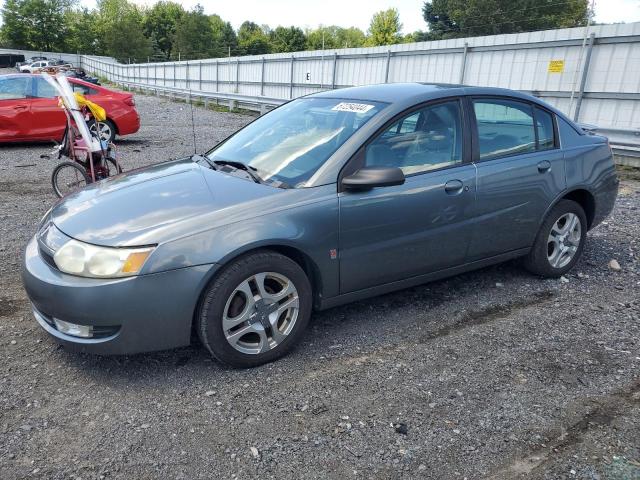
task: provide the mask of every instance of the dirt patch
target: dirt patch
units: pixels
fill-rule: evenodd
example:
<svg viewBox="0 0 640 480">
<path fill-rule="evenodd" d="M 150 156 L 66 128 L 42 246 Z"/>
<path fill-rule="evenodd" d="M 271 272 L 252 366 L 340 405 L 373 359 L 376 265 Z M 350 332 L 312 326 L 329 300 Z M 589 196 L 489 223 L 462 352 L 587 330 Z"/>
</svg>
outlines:
<svg viewBox="0 0 640 480">
<path fill-rule="evenodd" d="M 4 297 L 0 297 L 0 317 L 7 317 L 12 315 L 18 312 L 22 309 L 24 305 L 24 301 L 18 301 L 10 299 Z"/>
<path fill-rule="evenodd" d="M 550 291 L 537 292 L 530 296 L 512 301 L 505 304 L 489 305 L 481 309 L 468 312 L 463 315 L 456 321 L 453 324 L 442 327 L 422 337 L 421 342 L 426 342 L 433 339 L 443 337 L 474 326 L 488 323 L 509 317 L 513 312 L 548 301 L 554 297 L 554 292 Z"/>
</svg>

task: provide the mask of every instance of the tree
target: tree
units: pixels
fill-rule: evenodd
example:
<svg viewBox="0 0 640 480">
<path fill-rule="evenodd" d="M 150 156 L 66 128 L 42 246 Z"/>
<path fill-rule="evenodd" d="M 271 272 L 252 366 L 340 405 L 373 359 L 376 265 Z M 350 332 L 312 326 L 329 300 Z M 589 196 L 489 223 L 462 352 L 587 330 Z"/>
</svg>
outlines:
<svg viewBox="0 0 640 480">
<path fill-rule="evenodd" d="M 365 45 L 366 37 L 363 31 L 358 28 L 354 27 L 340 29 L 337 33 L 337 48 L 350 48 L 361 47 Z"/>
<path fill-rule="evenodd" d="M 173 43 L 177 24 L 186 12 L 180 4 L 170 1 L 163 0 L 157 3 L 145 13 L 143 23 L 145 36 L 151 39 L 153 47 L 157 51 L 167 60 L 171 58 L 173 47 Z"/>
<path fill-rule="evenodd" d="M 434 0 L 423 5 L 423 16 L 429 27 L 430 33 L 434 39 L 512 33 L 549 29 L 574 27 L 586 25 L 589 15 L 588 0 L 567 0 L 560 2 L 553 0 Z"/>
<path fill-rule="evenodd" d="M 260 26 L 253 22 L 245 21 L 239 28 L 237 36 L 239 48 L 240 48 L 244 55 L 258 55 L 268 53 L 270 52 L 269 36 Z"/>
<path fill-rule="evenodd" d="M 307 30 L 305 35 L 306 37 L 306 50 L 315 50 L 339 48 L 338 33 L 341 28 L 337 26 L 322 26 L 314 30 Z"/>
<path fill-rule="evenodd" d="M 387 10 L 378 12 L 373 15 L 368 32 L 369 36 L 366 42 L 373 46 L 397 44 L 401 42 L 402 38 L 401 34 L 402 24 L 400 23 L 398 9 L 391 8 Z"/>
<path fill-rule="evenodd" d="M 24 2 L 19 0 L 6 0 L 2 12 L 2 18 L 3 22 L 0 31 L 0 36 L 3 45 L 10 48 L 23 49 L 28 48 L 26 35 L 27 31 L 27 26 L 24 18 L 21 12 L 21 8 Z"/>
<path fill-rule="evenodd" d="M 2 11 L 3 20 L 2 31 L 3 43 L 16 48 L 26 48 L 36 50 L 44 50 L 48 51 L 61 50 L 65 47 L 68 34 L 68 27 L 65 16 L 72 4 L 72 0 L 7 0 Z"/>
<path fill-rule="evenodd" d="M 130 60 L 135 61 L 144 61 L 152 54 L 151 41 L 144 35 L 142 25 L 143 16 L 139 9 L 125 0 L 98 0 L 98 28 L 105 53 L 123 62 Z"/>
<path fill-rule="evenodd" d="M 95 14 L 86 8 L 82 8 L 78 10 L 70 10 L 65 13 L 65 21 L 68 26 L 67 48 L 69 51 L 84 54 L 98 54 L 102 53 L 102 49 L 99 30 Z"/>
<path fill-rule="evenodd" d="M 177 23 L 174 39 L 174 59 L 179 52 L 181 59 L 190 59 L 207 58 L 214 55 L 214 46 L 215 40 L 208 16 L 204 14 L 204 10 L 202 6 L 196 5 L 193 10 L 185 13 Z"/>
<path fill-rule="evenodd" d="M 221 57 L 229 55 L 234 56 L 240 54 L 240 51 L 238 45 L 238 39 L 234 30 L 230 23 L 223 20 L 219 16 L 214 14 L 209 16 L 210 28 L 212 30 L 214 38 L 214 47 L 213 49 L 215 57 Z"/>
<path fill-rule="evenodd" d="M 286 27 L 279 26 L 271 32 L 270 39 L 273 51 L 277 53 L 282 52 L 292 52 L 301 51 L 305 49 L 306 38 L 304 32 L 299 28 L 294 26 Z"/>
</svg>

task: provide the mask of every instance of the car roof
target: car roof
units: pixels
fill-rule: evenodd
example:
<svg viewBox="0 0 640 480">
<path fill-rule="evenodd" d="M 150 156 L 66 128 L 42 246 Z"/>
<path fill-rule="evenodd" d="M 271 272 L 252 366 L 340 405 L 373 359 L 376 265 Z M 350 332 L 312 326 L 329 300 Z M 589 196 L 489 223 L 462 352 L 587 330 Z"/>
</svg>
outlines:
<svg viewBox="0 0 640 480">
<path fill-rule="evenodd" d="M 410 98 L 425 96 L 431 98 L 437 97 L 441 94 L 446 97 L 445 92 L 451 92 L 453 89 L 459 92 L 463 85 L 430 83 L 432 84 L 413 82 L 415 83 L 393 83 L 366 85 L 326 91 L 309 95 L 310 97 L 333 98 L 337 98 L 355 100 L 367 100 L 376 102 L 393 103 Z"/>
<path fill-rule="evenodd" d="M 539 99 L 528 94 L 509 89 L 493 87 L 481 87 L 456 84 L 411 82 L 413 83 L 390 83 L 359 86 L 325 91 L 309 95 L 308 97 L 325 98 L 334 98 L 354 100 L 365 100 L 392 104 L 399 103 L 417 103 L 434 99 L 460 95 L 484 95 L 507 96 L 542 103 Z"/>
<path fill-rule="evenodd" d="M 108 92 L 113 94 L 114 93 L 121 93 L 116 91 L 111 90 L 103 86 L 94 84 L 81 79 L 76 77 L 66 77 L 69 82 L 74 83 L 80 84 L 91 88 L 102 93 Z M 40 74 L 20 73 L 13 73 L 9 74 L 0 75 L 0 79 L 5 78 L 25 78 L 30 77 L 34 78 L 40 76 Z"/>
<path fill-rule="evenodd" d="M 411 82 L 413 83 L 389 83 L 368 85 L 329 90 L 309 95 L 305 98 L 328 98 L 360 101 L 383 102 L 391 105 L 393 110 L 399 111 L 416 104 L 448 97 L 466 95 L 479 95 L 509 97 L 539 104 L 552 111 L 571 123 L 569 119 L 559 110 L 539 99 L 529 94 L 505 88 L 472 86 L 456 84 Z"/>
</svg>

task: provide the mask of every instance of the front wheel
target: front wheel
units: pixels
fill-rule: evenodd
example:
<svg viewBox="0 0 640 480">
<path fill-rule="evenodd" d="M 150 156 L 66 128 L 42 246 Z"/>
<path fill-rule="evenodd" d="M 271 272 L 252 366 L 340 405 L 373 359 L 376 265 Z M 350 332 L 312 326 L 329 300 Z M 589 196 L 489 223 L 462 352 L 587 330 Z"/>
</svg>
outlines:
<svg viewBox="0 0 640 480">
<path fill-rule="evenodd" d="M 234 367 L 252 367 L 272 361 L 286 354 L 300 339 L 308 323 L 312 305 L 312 295 L 310 283 L 305 273 L 299 265 L 288 257 L 275 252 L 265 250 L 241 257 L 223 269 L 204 292 L 197 319 L 199 339 L 215 358 Z"/>
<path fill-rule="evenodd" d="M 61 198 L 91 183 L 91 181 L 84 167 L 78 163 L 70 162 L 63 162 L 56 166 L 52 174 L 52 186 L 57 196 Z"/>
<path fill-rule="evenodd" d="M 561 200 L 549 212 L 538 233 L 532 249 L 525 259 L 525 267 L 532 273 L 546 277 L 559 277 L 569 271 L 579 259 L 582 253 L 586 239 L 587 225 L 586 216 L 582 207 L 576 202 L 569 200 Z"/>
</svg>

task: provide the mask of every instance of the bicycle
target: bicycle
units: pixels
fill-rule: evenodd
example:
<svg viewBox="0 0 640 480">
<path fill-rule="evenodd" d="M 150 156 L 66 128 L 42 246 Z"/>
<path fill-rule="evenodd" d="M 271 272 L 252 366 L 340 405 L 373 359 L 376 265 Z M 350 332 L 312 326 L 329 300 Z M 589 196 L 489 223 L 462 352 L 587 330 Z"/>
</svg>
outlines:
<svg viewBox="0 0 640 480">
<path fill-rule="evenodd" d="M 68 160 L 57 165 L 52 172 L 51 182 L 56 195 L 61 198 L 74 192 L 85 186 L 95 182 L 123 172 L 122 168 L 117 160 L 116 149 L 114 143 L 108 143 L 100 138 L 97 126 L 97 121 L 104 116 L 104 111 L 98 106 L 88 101 L 80 94 L 72 92 L 68 82 L 64 76 L 58 76 L 54 77 L 46 76 L 47 81 L 58 90 L 60 97 L 60 104 L 65 113 L 67 123 L 61 143 L 57 148 L 59 160 L 65 156 Z M 96 115 L 101 116 L 97 120 Z"/>
</svg>

